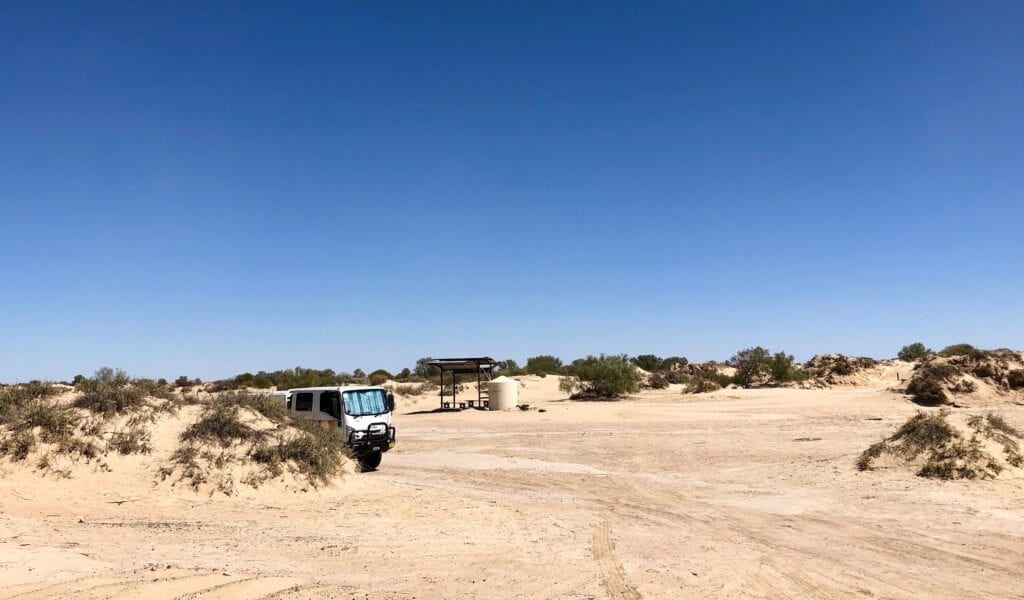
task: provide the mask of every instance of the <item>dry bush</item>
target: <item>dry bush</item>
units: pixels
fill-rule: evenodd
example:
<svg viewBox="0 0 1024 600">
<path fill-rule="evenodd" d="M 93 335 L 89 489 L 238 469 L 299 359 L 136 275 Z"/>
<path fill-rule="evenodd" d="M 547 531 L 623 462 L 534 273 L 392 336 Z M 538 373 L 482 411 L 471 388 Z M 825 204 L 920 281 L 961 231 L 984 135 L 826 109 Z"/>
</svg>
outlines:
<svg viewBox="0 0 1024 600">
<path fill-rule="evenodd" d="M 146 419 L 137 415 L 128 420 L 122 429 L 113 432 L 107 442 L 107 450 L 113 450 L 122 455 L 141 454 L 148 454 L 152 451 L 151 434 L 146 426 Z"/>
<path fill-rule="evenodd" d="M 189 425 L 180 435 L 180 441 L 187 443 L 203 442 L 225 448 L 244 442 L 256 443 L 262 441 L 266 436 L 265 432 L 257 430 L 242 420 L 240 404 L 226 403 L 214 401 L 206 407 L 197 421 Z"/>
<path fill-rule="evenodd" d="M 1007 384 L 1010 389 L 1015 390 L 1024 389 L 1024 369 L 1012 369 L 1007 374 Z"/>
<path fill-rule="evenodd" d="M 427 384 L 410 384 L 408 385 L 397 385 L 392 388 L 393 393 L 400 396 L 418 396 L 423 395 L 427 390 Z M 434 385 L 434 389 L 436 389 L 436 385 Z"/>
<path fill-rule="evenodd" d="M 149 436 L 145 422 L 153 420 L 153 407 L 138 401 L 150 392 L 158 393 L 158 383 L 144 380 L 137 382 L 131 380 L 122 372 L 102 368 L 93 379 L 79 378 L 78 382 L 83 394 L 69 407 L 50 397 L 61 391 L 53 385 L 39 382 L 0 390 L 0 456 L 8 456 L 13 460 L 24 460 L 33 449 L 41 447 L 47 451 L 37 462 L 37 466 L 53 466 L 55 457 L 66 457 L 73 460 L 84 459 L 88 462 L 112 451 L 124 454 L 150 451 Z M 136 410 L 123 428 L 106 435 L 103 430 L 109 420 L 118 414 L 118 410 Z M 69 476 L 71 471 L 61 471 Z"/>
<path fill-rule="evenodd" d="M 139 385 L 123 371 L 104 367 L 98 370 L 92 378 L 81 380 L 76 387 L 81 394 L 75 400 L 74 404 L 77 408 L 108 417 L 121 413 L 127 413 L 144 409 L 148 404 L 146 397 L 151 395 L 156 390 L 149 384 Z"/>
<path fill-rule="evenodd" d="M 252 458 L 257 462 L 263 464 L 272 473 L 281 473 L 285 466 L 291 465 L 294 470 L 314 486 L 327 484 L 344 473 L 347 459 L 351 458 L 351 453 L 344 439 L 336 428 L 326 429 L 311 421 L 297 418 L 292 424 L 296 433 L 286 439 L 279 439 L 276 444 L 264 444 L 252 451 Z"/>
<path fill-rule="evenodd" d="M 858 457 L 857 466 L 862 471 L 872 469 L 874 461 L 886 453 L 905 463 L 919 464 L 918 476 L 945 479 L 987 479 L 997 477 L 1005 468 L 1004 463 L 1016 468 L 1024 465 L 1024 458 L 1020 453 L 1020 433 L 1000 416 L 992 413 L 982 416 L 971 416 L 966 419 L 966 427 L 961 431 L 949 422 L 950 413 L 944 409 L 936 413 L 919 413 L 907 421 L 891 436 L 870 446 Z M 996 442 L 1003 450 L 1003 459 L 986 449 L 986 442 Z"/>
<path fill-rule="evenodd" d="M 209 482 L 219 490 L 231 494 L 234 487 L 232 475 L 224 470 L 230 463 L 257 467 L 241 479 L 241 483 L 257 487 L 271 478 L 281 477 L 287 469 L 314 487 L 328 483 L 343 473 L 351 455 L 345 440 L 336 428 L 325 429 L 316 422 L 293 416 L 280 401 L 267 396 L 227 393 L 205 404 L 199 418 L 181 433 L 182 446 L 171 456 L 171 464 L 161 469 L 160 475 L 165 479 L 180 470 L 179 480 L 186 481 L 194 490 Z M 260 414 L 273 424 L 273 428 L 257 429 L 246 418 Z"/>
<path fill-rule="evenodd" d="M 669 385 L 669 381 L 667 377 L 660 373 L 652 373 L 647 380 L 647 385 L 652 389 L 666 389 Z"/>
<path fill-rule="evenodd" d="M 840 383 L 839 377 L 848 377 L 876 366 L 879 361 L 868 357 L 851 357 L 840 354 L 827 354 L 823 355 L 816 355 L 803 365 L 810 378 L 823 384 L 834 385 Z"/>
<path fill-rule="evenodd" d="M 927 406 L 937 406 L 948 402 L 947 387 L 958 374 L 958 369 L 951 364 L 931 362 L 919 365 L 915 370 L 906 388 L 906 392 L 912 396 L 915 403 Z"/>
<path fill-rule="evenodd" d="M 906 389 L 916 403 L 931 406 L 952 403 L 954 396 L 969 394 L 978 390 L 980 384 L 1005 392 L 1024 388 L 1024 371 L 1020 367 L 1024 360 L 1024 355 L 1011 350 L 980 350 L 966 344 L 958 344 L 942 350 L 937 356 L 931 356 L 916 366 Z"/>
</svg>

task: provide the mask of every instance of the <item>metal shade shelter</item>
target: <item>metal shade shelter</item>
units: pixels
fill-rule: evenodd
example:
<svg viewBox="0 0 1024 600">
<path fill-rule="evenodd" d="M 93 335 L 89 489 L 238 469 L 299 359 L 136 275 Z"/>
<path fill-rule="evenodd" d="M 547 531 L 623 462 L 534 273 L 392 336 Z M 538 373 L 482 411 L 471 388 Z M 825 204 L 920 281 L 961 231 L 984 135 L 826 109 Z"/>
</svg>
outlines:
<svg viewBox="0 0 1024 600">
<path fill-rule="evenodd" d="M 445 358 L 432 360 L 428 364 L 439 369 L 440 396 L 440 409 L 459 409 L 477 406 L 482 408 L 489 406 L 489 398 L 487 392 L 483 390 L 482 382 L 491 380 L 491 374 L 494 368 L 498 364 L 492 357 L 469 357 L 467 358 Z M 466 402 L 457 402 L 457 391 L 459 375 L 471 375 L 475 377 L 477 385 L 477 396 L 475 400 L 471 399 Z M 452 374 L 451 398 L 445 396 L 444 381 L 446 372 Z"/>
</svg>

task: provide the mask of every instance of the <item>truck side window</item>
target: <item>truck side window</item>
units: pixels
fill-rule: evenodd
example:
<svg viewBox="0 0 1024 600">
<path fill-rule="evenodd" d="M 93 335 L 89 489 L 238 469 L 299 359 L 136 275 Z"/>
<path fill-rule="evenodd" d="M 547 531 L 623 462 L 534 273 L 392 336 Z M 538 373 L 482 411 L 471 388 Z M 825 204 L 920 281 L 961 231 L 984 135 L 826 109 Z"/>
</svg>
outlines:
<svg viewBox="0 0 1024 600">
<path fill-rule="evenodd" d="M 313 406 L 313 393 L 309 392 L 301 392 L 294 395 L 295 409 L 297 411 L 311 411 Z"/>
<path fill-rule="evenodd" d="M 329 391 L 320 393 L 319 410 L 332 416 L 339 419 L 340 415 L 338 409 L 340 397 L 340 393 L 336 391 Z"/>
</svg>

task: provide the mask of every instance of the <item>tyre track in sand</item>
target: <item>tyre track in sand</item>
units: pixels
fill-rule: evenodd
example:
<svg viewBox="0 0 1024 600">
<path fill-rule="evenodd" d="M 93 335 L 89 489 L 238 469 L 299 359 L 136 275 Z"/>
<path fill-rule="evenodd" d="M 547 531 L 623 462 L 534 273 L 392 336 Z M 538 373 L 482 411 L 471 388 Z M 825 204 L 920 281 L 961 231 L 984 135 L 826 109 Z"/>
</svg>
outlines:
<svg viewBox="0 0 1024 600">
<path fill-rule="evenodd" d="M 619 564 L 614 559 L 612 542 L 609 533 L 609 527 L 607 522 L 602 522 L 595 528 L 592 545 L 594 557 L 600 566 L 606 589 L 613 600 L 641 600 L 641 595 L 636 589 L 627 583 L 624 572 Z"/>
</svg>

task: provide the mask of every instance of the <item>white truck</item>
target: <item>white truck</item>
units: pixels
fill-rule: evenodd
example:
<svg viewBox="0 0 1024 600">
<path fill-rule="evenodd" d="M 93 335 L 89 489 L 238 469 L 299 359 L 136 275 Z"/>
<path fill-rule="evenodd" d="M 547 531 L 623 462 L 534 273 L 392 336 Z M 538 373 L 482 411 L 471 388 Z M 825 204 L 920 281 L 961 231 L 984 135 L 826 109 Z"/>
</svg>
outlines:
<svg viewBox="0 0 1024 600">
<path fill-rule="evenodd" d="M 326 426 L 342 429 L 347 443 L 364 471 L 373 471 L 379 466 L 383 453 L 394 447 L 396 430 L 392 423 L 392 414 L 395 406 L 393 394 L 381 386 L 348 386 L 299 388 L 273 394 L 283 399 L 289 411 L 298 416 L 321 422 Z"/>
</svg>

